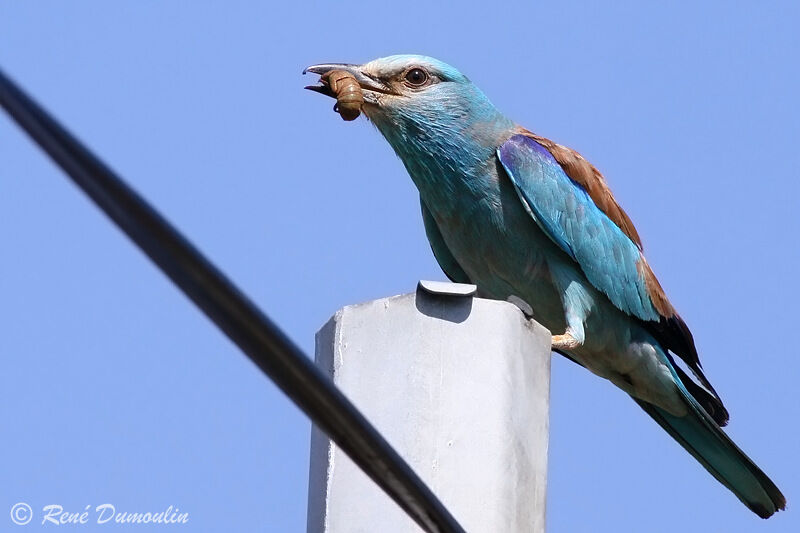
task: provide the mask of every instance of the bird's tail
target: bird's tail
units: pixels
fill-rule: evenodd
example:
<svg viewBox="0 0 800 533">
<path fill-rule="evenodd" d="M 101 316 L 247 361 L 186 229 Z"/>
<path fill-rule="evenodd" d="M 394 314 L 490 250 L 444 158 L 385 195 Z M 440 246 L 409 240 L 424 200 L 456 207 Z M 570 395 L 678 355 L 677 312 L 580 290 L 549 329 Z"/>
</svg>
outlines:
<svg viewBox="0 0 800 533">
<path fill-rule="evenodd" d="M 714 421 L 691 395 L 675 375 L 678 388 L 687 406 L 688 415 L 681 417 L 675 416 L 650 403 L 634 398 L 637 403 L 708 470 L 714 477 L 734 493 L 745 505 L 762 518 L 767 518 L 779 510 L 785 509 L 786 501 L 782 493 L 754 462 L 748 458 Z"/>
</svg>

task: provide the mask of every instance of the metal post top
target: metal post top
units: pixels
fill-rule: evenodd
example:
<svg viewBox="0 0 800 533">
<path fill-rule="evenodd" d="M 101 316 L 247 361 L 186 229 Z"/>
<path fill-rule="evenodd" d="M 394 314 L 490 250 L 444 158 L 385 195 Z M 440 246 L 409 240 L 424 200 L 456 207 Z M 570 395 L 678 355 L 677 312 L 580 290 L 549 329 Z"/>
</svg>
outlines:
<svg viewBox="0 0 800 533">
<path fill-rule="evenodd" d="M 391 442 L 428 487 L 432 487 L 461 525 L 469 532 L 543 532 L 545 520 L 551 334 L 544 327 L 526 317 L 513 302 L 482 297 L 476 286 L 421 280 L 415 292 L 381 298 L 341 308 L 316 336 L 316 363 Z M 312 434 L 309 482 L 308 533 L 342 533 L 354 531 L 380 531 L 384 533 L 408 533 L 419 530 L 345 458 L 342 452 L 318 431 Z"/>
</svg>

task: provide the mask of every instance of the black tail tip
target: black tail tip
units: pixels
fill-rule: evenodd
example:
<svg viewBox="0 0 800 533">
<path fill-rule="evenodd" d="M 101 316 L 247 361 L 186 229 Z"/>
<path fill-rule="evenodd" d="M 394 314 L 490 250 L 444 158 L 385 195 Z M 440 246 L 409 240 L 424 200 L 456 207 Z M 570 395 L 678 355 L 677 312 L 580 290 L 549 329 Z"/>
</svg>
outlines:
<svg viewBox="0 0 800 533">
<path fill-rule="evenodd" d="M 748 505 L 748 507 L 762 519 L 768 519 L 776 513 L 780 511 L 784 511 L 786 508 L 786 500 L 783 494 L 778 493 L 777 497 L 773 496 L 773 506 L 767 507 L 761 505 L 755 504 Z"/>
</svg>

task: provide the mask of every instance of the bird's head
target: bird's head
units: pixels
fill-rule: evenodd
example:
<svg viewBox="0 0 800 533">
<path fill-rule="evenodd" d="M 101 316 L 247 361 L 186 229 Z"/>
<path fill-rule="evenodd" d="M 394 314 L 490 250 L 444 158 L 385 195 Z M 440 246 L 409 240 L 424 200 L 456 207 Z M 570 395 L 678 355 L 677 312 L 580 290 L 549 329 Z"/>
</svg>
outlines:
<svg viewBox="0 0 800 533">
<path fill-rule="evenodd" d="M 346 64 L 323 64 L 310 66 L 304 71 L 322 75 L 335 70 L 345 71 L 353 76 L 360 86 L 364 100 L 362 111 L 379 129 L 398 153 L 421 142 L 431 149 L 431 144 L 452 143 L 454 135 L 466 135 L 477 138 L 495 136 L 497 131 L 509 128 L 510 122 L 498 112 L 485 95 L 465 76 L 455 68 L 434 58 L 417 55 L 396 55 L 374 60 L 362 65 Z M 323 85 L 308 88 L 331 96 L 335 96 Z"/>
</svg>

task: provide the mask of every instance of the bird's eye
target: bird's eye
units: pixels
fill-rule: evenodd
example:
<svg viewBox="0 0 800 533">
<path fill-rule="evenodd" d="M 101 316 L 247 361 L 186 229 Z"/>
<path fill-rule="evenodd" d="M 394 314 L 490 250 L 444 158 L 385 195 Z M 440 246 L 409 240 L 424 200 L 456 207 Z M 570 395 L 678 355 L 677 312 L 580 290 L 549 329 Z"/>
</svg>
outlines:
<svg viewBox="0 0 800 533">
<path fill-rule="evenodd" d="M 426 71 L 420 68 L 411 68 L 405 75 L 405 79 L 408 84 L 412 86 L 417 87 L 421 86 L 428 81 L 429 77 Z"/>
</svg>

